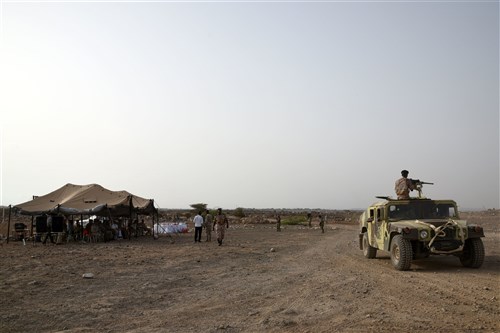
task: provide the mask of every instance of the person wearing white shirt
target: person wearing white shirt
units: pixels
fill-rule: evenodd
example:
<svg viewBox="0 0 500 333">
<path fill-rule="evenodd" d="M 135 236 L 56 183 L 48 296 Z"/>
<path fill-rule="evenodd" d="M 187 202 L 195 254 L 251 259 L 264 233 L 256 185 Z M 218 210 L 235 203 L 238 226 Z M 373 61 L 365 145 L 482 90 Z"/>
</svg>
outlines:
<svg viewBox="0 0 500 333">
<path fill-rule="evenodd" d="M 202 229 L 203 223 L 203 217 L 201 216 L 201 212 L 198 212 L 198 213 L 194 218 L 193 220 L 195 228 L 195 242 L 201 242 Z"/>
</svg>

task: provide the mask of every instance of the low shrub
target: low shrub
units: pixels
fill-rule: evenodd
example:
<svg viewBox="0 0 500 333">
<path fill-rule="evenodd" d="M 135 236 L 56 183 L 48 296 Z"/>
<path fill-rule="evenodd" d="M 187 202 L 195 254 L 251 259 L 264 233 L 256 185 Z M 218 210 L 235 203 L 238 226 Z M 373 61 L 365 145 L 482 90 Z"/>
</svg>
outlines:
<svg viewBox="0 0 500 333">
<path fill-rule="evenodd" d="M 307 223 L 307 216 L 303 216 L 299 215 L 300 216 L 289 216 L 282 218 L 281 223 L 285 225 L 298 225 L 303 223 Z"/>
<path fill-rule="evenodd" d="M 243 208 L 239 207 L 235 209 L 234 214 L 237 217 L 241 218 L 245 217 L 245 214 Z"/>
</svg>

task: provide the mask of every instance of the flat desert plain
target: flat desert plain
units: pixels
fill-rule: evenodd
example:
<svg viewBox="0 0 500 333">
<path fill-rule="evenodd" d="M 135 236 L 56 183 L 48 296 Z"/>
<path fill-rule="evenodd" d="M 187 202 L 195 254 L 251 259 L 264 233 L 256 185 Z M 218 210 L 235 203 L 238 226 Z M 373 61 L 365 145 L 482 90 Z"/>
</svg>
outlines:
<svg viewBox="0 0 500 333">
<path fill-rule="evenodd" d="M 150 237 L 93 244 L 73 242 L 58 246 L 16 242 L 3 243 L 0 250 L 0 332 L 312 332 L 500 332 L 500 256 L 499 211 L 461 213 L 462 217 L 484 226 L 486 257 L 481 269 L 466 269 L 454 256 L 433 256 L 427 259 L 414 261 L 409 271 L 402 272 L 392 269 L 388 253 L 379 252 L 376 259 L 366 260 L 359 249 L 356 221 L 328 221 L 324 235 L 320 231 L 316 220 L 311 229 L 304 225 L 286 226 L 278 233 L 273 224 L 253 223 L 232 219 L 224 244 L 219 247 L 216 241 L 194 243 L 192 232 L 171 237 L 160 237 L 157 241 Z M 94 278 L 83 279 L 84 273 L 92 273 Z"/>
</svg>

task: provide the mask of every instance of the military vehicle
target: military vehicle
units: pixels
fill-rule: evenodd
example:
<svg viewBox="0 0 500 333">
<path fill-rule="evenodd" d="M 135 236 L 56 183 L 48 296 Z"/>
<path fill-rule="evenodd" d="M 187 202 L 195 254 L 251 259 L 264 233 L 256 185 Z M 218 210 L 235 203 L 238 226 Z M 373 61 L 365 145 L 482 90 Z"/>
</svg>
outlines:
<svg viewBox="0 0 500 333">
<path fill-rule="evenodd" d="M 383 200 L 372 205 L 363 212 L 359 219 L 360 232 L 359 237 L 360 248 L 367 259 L 374 259 L 379 249 L 390 253 L 392 265 L 398 270 L 409 270 L 412 260 L 426 258 L 432 255 L 453 255 L 458 257 L 464 267 L 478 268 L 483 264 L 485 253 L 481 237 L 485 237 L 482 227 L 475 225 L 470 225 L 464 220 L 460 219 L 456 202 L 452 200 L 433 200 L 423 197 L 421 192 L 423 184 L 433 184 L 411 180 L 419 193 L 418 197 L 412 197 L 408 200 L 394 199 L 387 197 L 376 197 Z"/>
</svg>

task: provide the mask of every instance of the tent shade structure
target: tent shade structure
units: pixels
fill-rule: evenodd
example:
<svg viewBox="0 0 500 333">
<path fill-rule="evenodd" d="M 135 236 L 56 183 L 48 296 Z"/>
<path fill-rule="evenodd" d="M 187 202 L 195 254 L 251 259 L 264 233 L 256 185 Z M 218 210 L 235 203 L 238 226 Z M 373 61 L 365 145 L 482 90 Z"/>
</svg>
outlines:
<svg viewBox="0 0 500 333">
<path fill-rule="evenodd" d="M 81 185 L 69 184 L 69 183 L 52 192 L 42 196 L 35 197 L 33 200 L 13 206 L 13 209 L 20 214 L 25 215 L 29 215 L 54 214 L 61 213 L 65 215 L 86 215 L 109 216 L 131 216 L 132 213 L 146 215 L 150 215 L 156 212 L 153 199 L 145 199 L 132 194 L 126 191 L 111 191 L 97 184 Z"/>
</svg>

